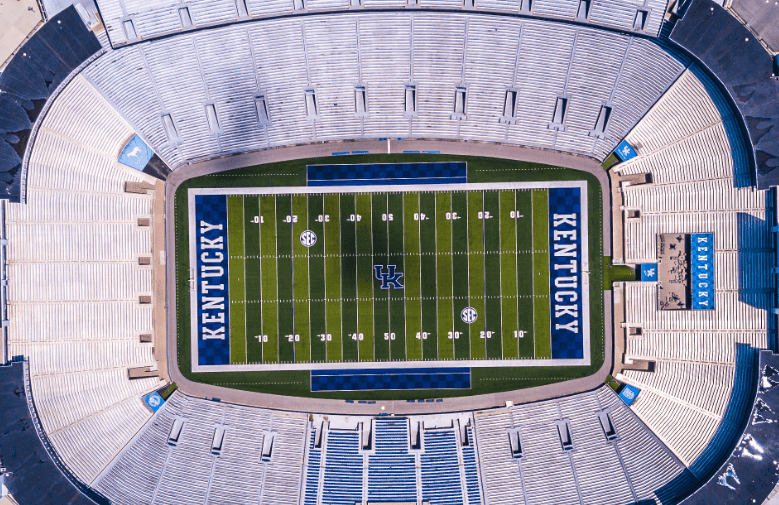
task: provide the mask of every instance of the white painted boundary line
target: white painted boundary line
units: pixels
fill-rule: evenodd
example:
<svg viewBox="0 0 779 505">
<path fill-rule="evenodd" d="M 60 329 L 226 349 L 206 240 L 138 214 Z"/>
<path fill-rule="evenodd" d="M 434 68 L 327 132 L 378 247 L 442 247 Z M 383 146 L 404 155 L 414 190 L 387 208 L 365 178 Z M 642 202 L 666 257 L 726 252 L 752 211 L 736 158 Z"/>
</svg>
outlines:
<svg viewBox="0 0 779 505">
<path fill-rule="evenodd" d="M 309 186 L 218 188 L 189 188 L 188 193 L 189 234 L 190 265 L 196 265 L 196 243 L 192 238 L 196 234 L 195 195 L 257 195 L 358 193 L 419 192 L 434 192 L 524 189 L 580 188 L 582 262 L 583 324 L 583 344 L 584 358 L 579 360 L 545 359 L 487 360 L 449 360 L 389 362 L 288 363 L 250 364 L 239 364 L 202 366 L 198 365 L 197 318 L 197 302 L 196 291 L 190 291 L 191 323 L 191 360 L 193 372 L 206 372 L 347 369 L 358 368 L 372 369 L 391 368 L 413 369 L 431 367 L 469 367 L 473 368 L 508 367 L 589 366 L 591 362 L 589 283 L 589 261 L 588 198 L 586 181 L 542 181 L 530 182 L 466 183 L 444 184 L 353 186 Z"/>
</svg>

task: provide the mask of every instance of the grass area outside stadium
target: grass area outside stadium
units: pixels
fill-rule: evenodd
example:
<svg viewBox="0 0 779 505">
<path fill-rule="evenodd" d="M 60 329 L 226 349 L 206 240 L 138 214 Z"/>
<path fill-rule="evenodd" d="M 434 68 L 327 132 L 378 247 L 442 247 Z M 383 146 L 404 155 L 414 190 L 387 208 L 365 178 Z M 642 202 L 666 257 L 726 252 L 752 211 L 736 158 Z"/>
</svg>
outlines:
<svg viewBox="0 0 779 505">
<path fill-rule="evenodd" d="M 495 159 L 442 155 L 359 155 L 341 159 L 345 163 L 397 163 L 441 161 L 468 161 L 470 183 L 494 182 L 582 180 L 587 181 L 589 230 L 591 341 L 591 365 L 579 367 L 492 367 L 472 369 L 472 388 L 468 390 L 398 391 L 375 391 L 360 393 L 313 393 L 309 391 L 309 371 L 227 372 L 191 373 L 188 290 L 189 268 L 187 257 L 188 239 L 186 194 L 189 188 L 213 188 L 291 186 L 304 186 L 306 181 L 306 164 L 332 163 L 332 158 L 301 160 L 244 168 L 187 180 L 178 188 L 175 198 L 176 229 L 178 350 L 180 371 L 190 380 L 237 389 L 297 396 L 313 396 L 327 398 L 372 399 L 404 399 L 434 397 L 460 396 L 526 388 L 590 375 L 599 369 L 603 362 L 603 295 L 602 228 L 602 209 L 601 188 L 596 178 L 584 172 L 529 163 Z M 537 235 L 540 241 L 548 235 L 548 216 L 539 214 L 531 229 L 516 229 L 517 234 Z M 549 319 L 548 299 L 541 303 L 535 303 L 530 311 L 537 320 Z M 545 256 L 532 259 L 539 265 L 549 265 L 548 250 L 535 253 Z M 247 212 L 234 201 L 235 211 Z M 533 192 L 533 198 L 541 198 L 541 192 Z M 545 286 L 539 285 L 536 289 L 543 290 Z M 257 260 L 260 268 L 263 260 Z"/>
</svg>

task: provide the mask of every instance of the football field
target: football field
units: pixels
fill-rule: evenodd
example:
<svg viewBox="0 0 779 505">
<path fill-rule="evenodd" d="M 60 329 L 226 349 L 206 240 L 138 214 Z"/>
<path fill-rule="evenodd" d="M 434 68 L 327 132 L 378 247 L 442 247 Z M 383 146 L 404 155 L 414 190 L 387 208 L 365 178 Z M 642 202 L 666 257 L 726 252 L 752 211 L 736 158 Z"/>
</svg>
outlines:
<svg viewBox="0 0 779 505">
<path fill-rule="evenodd" d="M 190 246 L 193 359 L 200 366 L 239 366 L 250 371 L 295 364 L 297 369 L 360 362 L 468 362 L 469 367 L 482 360 L 490 366 L 559 362 L 582 365 L 589 342 L 587 305 L 586 184 L 578 181 L 553 183 L 502 183 L 389 186 L 190 189 Z"/>
</svg>

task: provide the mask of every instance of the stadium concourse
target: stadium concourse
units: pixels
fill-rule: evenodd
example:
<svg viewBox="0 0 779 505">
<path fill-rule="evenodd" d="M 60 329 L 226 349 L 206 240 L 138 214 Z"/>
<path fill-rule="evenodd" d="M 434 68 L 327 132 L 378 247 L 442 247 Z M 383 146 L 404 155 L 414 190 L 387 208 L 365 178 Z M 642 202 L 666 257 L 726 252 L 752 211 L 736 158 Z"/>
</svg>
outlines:
<svg viewBox="0 0 779 505">
<path fill-rule="evenodd" d="M 776 61 L 726 7 L 708 1 L 530 0 L 202 0 L 187 2 L 100 0 L 79 3 L 48 19 L 15 54 L 0 76 L 0 268 L 2 417 L 0 502 L 153 504 L 176 503 L 347 504 L 361 503 L 498 504 L 764 503 L 776 484 L 777 341 L 776 167 L 779 157 Z M 349 401 L 262 394 L 191 382 L 179 369 L 173 199 L 174 187 L 192 176 L 261 163 L 326 156 L 347 151 L 377 154 L 420 151 L 544 162 L 591 172 L 600 183 L 607 218 L 602 230 L 604 254 L 641 272 L 641 280 L 616 282 L 606 290 L 606 362 L 592 377 L 527 389 L 436 401 Z M 738 50 L 755 56 L 742 62 Z"/>
</svg>

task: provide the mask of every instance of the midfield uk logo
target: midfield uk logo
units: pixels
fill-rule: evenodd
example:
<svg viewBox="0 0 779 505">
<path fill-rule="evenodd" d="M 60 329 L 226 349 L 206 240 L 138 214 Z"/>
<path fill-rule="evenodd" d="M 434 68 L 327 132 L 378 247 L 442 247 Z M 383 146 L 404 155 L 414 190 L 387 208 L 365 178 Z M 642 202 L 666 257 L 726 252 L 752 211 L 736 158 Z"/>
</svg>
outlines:
<svg viewBox="0 0 779 505">
<path fill-rule="evenodd" d="M 381 289 L 388 290 L 392 288 L 397 289 L 402 289 L 405 287 L 399 282 L 404 273 L 396 272 L 396 265 L 387 265 L 388 272 L 384 273 L 384 265 L 374 265 L 375 276 L 377 280 L 381 280 Z"/>
</svg>

